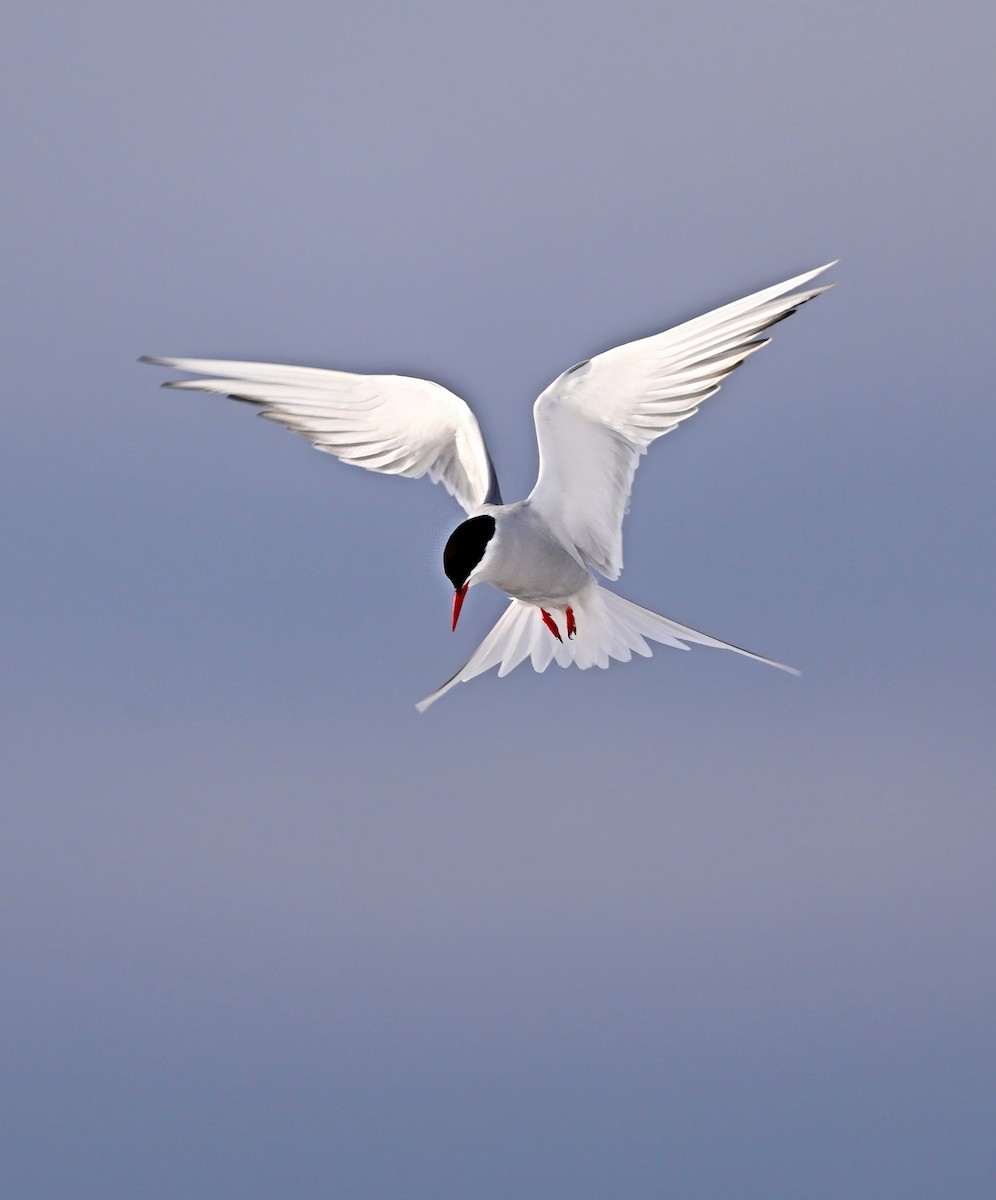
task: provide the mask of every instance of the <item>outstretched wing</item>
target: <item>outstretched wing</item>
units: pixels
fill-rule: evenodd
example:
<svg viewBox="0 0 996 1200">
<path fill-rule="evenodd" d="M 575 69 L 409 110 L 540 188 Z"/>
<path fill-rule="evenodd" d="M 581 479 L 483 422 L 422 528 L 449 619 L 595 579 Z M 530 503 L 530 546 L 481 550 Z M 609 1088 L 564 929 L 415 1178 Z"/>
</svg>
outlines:
<svg viewBox="0 0 996 1200">
<path fill-rule="evenodd" d="M 695 413 L 701 402 L 715 393 L 728 374 L 771 339 L 757 338 L 759 334 L 832 285 L 804 288 L 811 280 L 835 264 L 831 263 L 756 293 L 661 333 L 610 350 L 566 371 L 541 394 L 533 408 L 541 461 L 537 482 L 529 498 L 555 534 L 583 562 L 614 580 L 622 570 L 622 522 L 628 508 L 634 472 L 649 444 Z"/>
<path fill-rule="evenodd" d="M 261 363 L 192 359 L 142 357 L 142 361 L 204 376 L 198 379 L 169 381 L 163 387 L 212 392 L 260 405 L 260 415 L 309 438 L 316 448 L 365 469 L 417 478 L 428 475 L 433 482 L 441 482 L 468 513 L 485 503 L 502 503 L 498 486 L 477 420 L 464 401 L 439 384 L 402 376 L 353 374 L 341 371 Z"/>
</svg>

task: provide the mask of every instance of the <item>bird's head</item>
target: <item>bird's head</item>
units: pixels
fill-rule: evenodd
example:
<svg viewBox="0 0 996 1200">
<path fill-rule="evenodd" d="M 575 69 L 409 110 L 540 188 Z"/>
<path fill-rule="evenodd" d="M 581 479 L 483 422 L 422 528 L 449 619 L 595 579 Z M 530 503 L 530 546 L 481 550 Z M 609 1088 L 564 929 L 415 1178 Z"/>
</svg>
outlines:
<svg viewBox="0 0 996 1200">
<path fill-rule="evenodd" d="M 469 587 L 475 581 L 473 577 L 483 558 L 496 529 L 495 518 L 488 513 L 469 518 L 457 527 L 449 537 L 443 552 L 444 571 L 454 588 L 452 627 L 455 630 L 464 598 Z"/>
</svg>

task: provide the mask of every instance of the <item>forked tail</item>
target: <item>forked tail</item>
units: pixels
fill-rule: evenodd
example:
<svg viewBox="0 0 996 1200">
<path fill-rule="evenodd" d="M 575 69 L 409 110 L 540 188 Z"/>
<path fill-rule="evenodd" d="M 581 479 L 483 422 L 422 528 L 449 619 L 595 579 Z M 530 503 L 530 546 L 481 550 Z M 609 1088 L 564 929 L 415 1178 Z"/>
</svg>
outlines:
<svg viewBox="0 0 996 1200">
<path fill-rule="evenodd" d="M 593 666 L 607 668 L 611 659 L 628 662 L 634 652 L 647 658 L 652 655 L 648 640 L 687 651 L 689 643 L 726 649 L 797 675 L 797 670 L 682 625 L 593 584 L 572 603 L 578 633 L 574 638 L 559 642 L 543 623 L 540 608 L 514 599 L 467 663 L 452 678 L 415 706 L 421 713 L 453 687 L 497 666 L 500 679 L 529 657 L 535 670 L 542 673 L 553 660 L 565 668 L 573 663 L 583 670 Z M 566 640 L 566 619 L 564 610 L 549 610 Z"/>
</svg>

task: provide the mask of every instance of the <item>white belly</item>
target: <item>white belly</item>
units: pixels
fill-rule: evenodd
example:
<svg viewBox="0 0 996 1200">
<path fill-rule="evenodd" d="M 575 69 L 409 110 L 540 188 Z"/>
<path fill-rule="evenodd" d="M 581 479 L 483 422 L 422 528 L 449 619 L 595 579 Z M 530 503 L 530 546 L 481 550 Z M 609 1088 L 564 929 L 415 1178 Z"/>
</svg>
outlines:
<svg viewBox="0 0 996 1200">
<path fill-rule="evenodd" d="M 510 506 L 500 515 L 493 551 L 488 556 L 486 570 L 480 577 L 513 598 L 545 607 L 563 607 L 591 583 L 590 573 L 555 539 L 527 506 Z"/>
</svg>

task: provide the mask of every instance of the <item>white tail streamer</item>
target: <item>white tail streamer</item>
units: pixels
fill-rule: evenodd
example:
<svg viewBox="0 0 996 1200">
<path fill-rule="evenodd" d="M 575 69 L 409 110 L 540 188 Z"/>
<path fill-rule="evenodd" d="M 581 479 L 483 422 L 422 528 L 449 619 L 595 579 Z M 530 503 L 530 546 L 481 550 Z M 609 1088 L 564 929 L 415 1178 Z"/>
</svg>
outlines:
<svg viewBox="0 0 996 1200">
<path fill-rule="evenodd" d="M 628 662 L 634 652 L 648 658 L 652 653 L 648 640 L 686 651 L 690 643 L 728 650 L 796 675 L 800 674 L 795 669 L 677 623 L 606 590 L 593 582 L 572 604 L 578 635 L 559 643 L 545 627 L 539 607 L 514 599 L 467 663 L 441 687 L 415 705 L 421 713 L 458 684 L 466 682 L 497 666 L 499 677 L 505 676 L 529 657 L 536 672 L 542 672 L 554 661 L 563 668 L 573 664 L 584 670 L 594 666 L 607 668 L 611 659 Z M 549 608 L 551 614 L 566 640 L 566 618 L 564 610 Z"/>
</svg>

